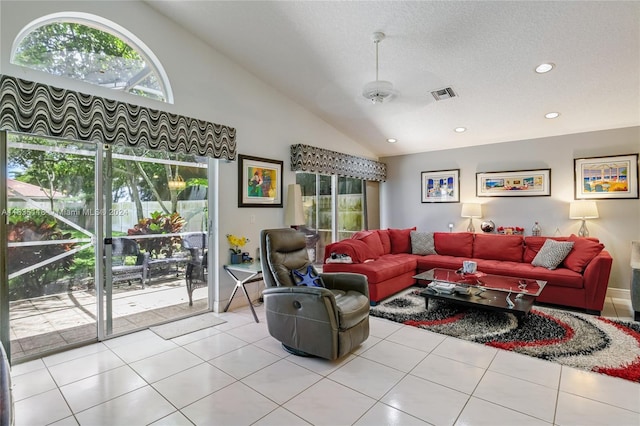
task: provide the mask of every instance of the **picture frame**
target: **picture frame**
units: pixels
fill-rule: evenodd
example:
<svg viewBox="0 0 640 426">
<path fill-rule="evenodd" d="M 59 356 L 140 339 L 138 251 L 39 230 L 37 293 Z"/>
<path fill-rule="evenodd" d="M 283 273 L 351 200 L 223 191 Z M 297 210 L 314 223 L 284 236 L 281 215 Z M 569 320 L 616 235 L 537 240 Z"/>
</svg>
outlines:
<svg viewBox="0 0 640 426">
<path fill-rule="evenodd" d="M 283 177 L 282 173 L 283 167 L 283 161 L 269 159 L 238 154 L 238 207 L 283 207 Z"/>
<path fill-rule="evenodd" d="M 421 202 L 424 203 L 460 203 L 460 183 L 459 181 L 460 169 L 452 169 L 449 170 L 425 171 L 421 172 Z"/>
<path fill-rule="evenodd" d="M 476 197 L 508 197 L 551 196 L 551 168 L 547 169 L 521 170 L 513 171 L 491 172 L 482 172 L 476 173 Z"/>
<path fill-rule="evenodd" d="M 622 155 L 584 158 L 574 159 L 574 199 L 639 199 L 638 182 L 638 161 L 639 153 Z"/>
</svg>

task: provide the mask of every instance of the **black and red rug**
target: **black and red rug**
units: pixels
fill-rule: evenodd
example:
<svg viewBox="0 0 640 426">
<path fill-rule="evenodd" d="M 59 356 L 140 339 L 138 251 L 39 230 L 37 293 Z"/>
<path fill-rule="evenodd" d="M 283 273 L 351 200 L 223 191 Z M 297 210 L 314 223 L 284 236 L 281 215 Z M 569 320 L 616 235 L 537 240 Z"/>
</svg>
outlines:
<svg viewBox="0 0 640 426">
<path fill-rule="evenodd" d="M 619 321 L 585 314 L 535 306 L 529 314 L 519 322 L 513 314 L 462 307 L 448 302 L 431 300 L 428 312 L 425 308 L 425 299 L 418 294 L 422 289 L 411 288 L 371 309 L 371 315 L 454 337 L 524 354 L 569 366 L 601 373 L 640 383 L 640 323 Z"/>
</svg>

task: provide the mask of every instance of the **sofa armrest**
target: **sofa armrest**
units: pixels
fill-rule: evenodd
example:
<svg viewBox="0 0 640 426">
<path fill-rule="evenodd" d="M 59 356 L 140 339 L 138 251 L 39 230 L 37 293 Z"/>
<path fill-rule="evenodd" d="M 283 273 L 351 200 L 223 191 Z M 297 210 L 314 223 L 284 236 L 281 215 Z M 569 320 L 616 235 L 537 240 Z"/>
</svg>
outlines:
<svg viewBox="0 0 640 426">
<path fill-rule="evenodd" d="M 587 310 L 600 312 L 603 308 L 607 290 L 613 260 L 608 251 L 604 250 L 588 263 L 583 273 L 583 280 L 585 291 L 585 306 Z"/>
<path fill-rule="evenodd" d="M 321 276 L 326 288 L 347 291 L 355 291 L 364 295 L 369 299 L 369 293 L 367 277 L 363 274 L 351 273 L 322 273 Z"/>
</svg>

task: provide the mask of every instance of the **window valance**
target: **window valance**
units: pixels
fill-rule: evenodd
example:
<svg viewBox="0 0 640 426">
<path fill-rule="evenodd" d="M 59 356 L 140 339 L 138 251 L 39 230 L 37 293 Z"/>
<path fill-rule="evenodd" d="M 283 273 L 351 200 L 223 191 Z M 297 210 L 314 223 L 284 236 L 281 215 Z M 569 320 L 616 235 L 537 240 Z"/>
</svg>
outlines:
<svg viewBox="0 0 640 426">
<path fill-rule="evenodd" d="M 190 154 L 232 160 L 236 159 L 236 132 L 234 128 L 161 111 L 49 86 L 0 74 L 0 129 L 24 133 L 109 144 L 121 144 L 126 146 L 165 150 L 170 152 Z"/>
<path fill-rule="evenodd" d="M 320 148 L 302 144 L 291 145 L 291 171 L 301 171 L 325 174 L 335 174 L 341 176 L 356 178 L 373 181 L 386 181 L 386 164 L 376 161 L 360 157 Z"/>
</svg>

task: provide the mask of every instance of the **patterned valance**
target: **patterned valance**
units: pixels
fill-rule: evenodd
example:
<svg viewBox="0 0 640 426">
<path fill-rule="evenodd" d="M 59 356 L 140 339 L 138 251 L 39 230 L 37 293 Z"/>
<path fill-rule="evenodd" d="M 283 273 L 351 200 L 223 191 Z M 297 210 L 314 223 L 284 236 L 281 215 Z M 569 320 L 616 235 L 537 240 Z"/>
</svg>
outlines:
<svg viewBox="0 0 640 426">
<path fill-rule="evenodd" d="M 126 146 L 165 150 L 170 152 L 190 154 L 230 160 L 235 160 L 236 154 L 235 129 L 230 127 L 143 107 L 15 78 L 1 74 L 0 79 L 0 129 L 24 133 L 109 144 L 121 144 Z"/>
<path fill-rule="evenodd" d="M 373 160 L 302 144 L 291 145 L 291 171 L 301 171 L 325 174 L 335 174 L 341 176 L 357 178 L 372 181 L 385 181 L 387 172 L 385 163 L 378 162 Z"/>
</svg>

